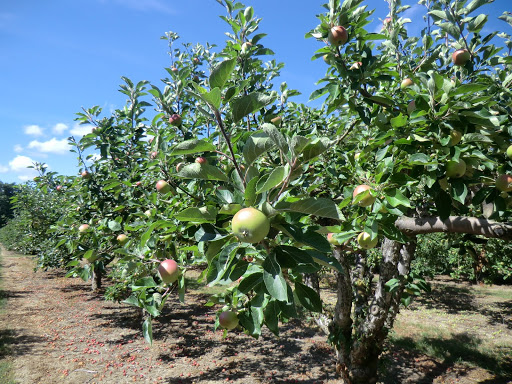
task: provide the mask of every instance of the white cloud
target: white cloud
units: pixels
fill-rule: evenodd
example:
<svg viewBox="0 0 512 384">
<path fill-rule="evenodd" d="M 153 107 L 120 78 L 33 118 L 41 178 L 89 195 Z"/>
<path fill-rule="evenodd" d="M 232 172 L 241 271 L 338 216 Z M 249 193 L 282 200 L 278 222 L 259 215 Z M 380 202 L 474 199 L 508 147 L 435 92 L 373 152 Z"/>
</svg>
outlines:
<svg viewBox="0 0 512 384">
<path fill-rule="evenodd" d="M 21 145 L 17 144 L 16 144 L 13 149 L 15 152 L 19 153 L 23 151 L 23 147 Z"/>
<path fill-rule="evenodd" d="M 5 166 L 0 164 L 0 173 L 5 173 L 9 171 L 9 167 Z"/>
<path fill-rule="evenodd" d="M 26 156 L 19 155 L 9 162 L 10 170 L 18 173 L 18 179 L 22 181 L 26 181 L 32 179 L 37 175 L 37 171 L 34 169 L 26 168 L 29 166 L 33 166 L 34 160 Z"/>
<path fill-rule="evenodd" d="M 71 129 L 70 133 L 73 135 L 79 136 L 83 136 L 92 132 L 93 125 L 85 125 L 75 124 L 73 128 Z"/>
<path fill-rule="evenodd" d="M 53 127 L 52 132 L 56 134 L 62 134 L 66 131 L 67 131 L 69 127 L 66 124 L 62 123 L 58 123 Z"/>
<path fill-rule="evenodd" d="M 39 136 L 43 135 L 43 129 L 37 125 L 30 125 L 25 127 L 24 126 L 24 130 L 25 134 L 35 136 Z"/>
<path fill-rule="evenodd" d="M 40 142 L 36 140 L 29 142 L 28 148 L 37 150 L 44 153 L 65 154 L 69 152 L 70 148 L 67 139 L 60 140 L 53 138 L 44 142 Z"/>
</svg>

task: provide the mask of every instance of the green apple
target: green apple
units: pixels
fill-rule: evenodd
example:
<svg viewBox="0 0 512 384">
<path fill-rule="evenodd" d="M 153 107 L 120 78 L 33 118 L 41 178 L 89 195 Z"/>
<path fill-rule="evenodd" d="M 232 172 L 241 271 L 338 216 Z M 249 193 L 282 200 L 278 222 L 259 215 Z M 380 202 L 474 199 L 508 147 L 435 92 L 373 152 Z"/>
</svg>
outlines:
<svg viewBox="0 0 512 384">
<path fill-rule="evenodd" d="M 401 89 L 404 89 L 413 85 L 414 84 L 412 80 L 409 78 L 405 78 L 401 83 Z"/>
<path fill-rule="evenodd" d="M 456 130 L 452 130 L 450 133 L 450 137 L 449 146 L 453 146 L 457 145 L 460 142 L 462 138 L 462 134 L 461 132 Z"/>
<path fill-rule="evenodd" d="M 240 241 L 250 243 L 258 243 L 266 237 L 270 229 L 270 221 L 264 213 L 254 208 L 250 207 L 248 208 L 244 208 L 238 211 L 234 216 L 232 220 L 232 229 L 233 233 Z"/>
<path fill-rule="evenodd" d="M 230 330 L 231 330 L 237 327 L 239 322 L 238 318 L 236 313 L 228 310 L 223 312 L 219 314 L 219 325 L 224 328 Z"/>
<path fill-rule="evenodd" d="M 340 245 L 339 241 L 334 237 L 334 233 L 328 233 L 327 238 L 328 242 L 333 245 Z"/>
<path fill-rule="evenodd" d="M 507 148 L 506 153 L 509 159 L 512 159 L 512 145 L 511 145 Z"/>
<path fill-rule="evenodd" d="M 127 243 L 129 239 L 127 235 L 123 234 L 119 234 L 117 237 L 117 240 L 119 244 L 123 246 Z"/>
<path fill-rule="evenodd" d="M 360 247 L 366 250 L 369 249 L 373 248 L 377 245 L 378 241 L 378 237 L 376 237 L 372 240 L 370 234 L 366 232 L 362 232 L 357 236 L 357 241 Z"/>
<path fill-rule="evenodd" d="M 452 178 L 459 178 L 463 176 L 465 174 L 466 170 L 466 164 L 461 158 L 457 161 L 451 160 L 447 162 L 446 167 L 446 176 Z"/>
</svg>

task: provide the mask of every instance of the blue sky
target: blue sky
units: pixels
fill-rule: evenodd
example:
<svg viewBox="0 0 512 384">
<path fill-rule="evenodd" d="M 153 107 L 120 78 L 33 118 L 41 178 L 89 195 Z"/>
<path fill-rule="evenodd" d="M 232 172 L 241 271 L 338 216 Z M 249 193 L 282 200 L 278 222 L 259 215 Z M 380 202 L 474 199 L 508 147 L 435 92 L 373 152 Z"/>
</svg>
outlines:
<svg viewBox="0 0 512 384">
<path fill-rule="evenodd" d="M 217 16 L 224 14 L 224 9 L 214 0 L 50 0 L 19 0 L 8 2 L 3 0 L 0 6 L 0 76 L 2 87 L 0 98 L 0 181 L 20 183 L 33 178 L 33 171 L 25 167 L 35 161 L 46 163 L 52 171 L 68 175 L 78 173 L 76 155 L 68 151 L 67 139 L 71 134 L 78 138 L 91 128 L 77 125 L 73 118 L 82 107 L 101 106 L 106 114 L 124 105 L 126 97 L 118 92 L 121 75 L 136 81 L 148 80 L 159 86 L 160 79 L 167 76 L 164 67 L 170 67 L 166 41 L 159 38 L 167 31 L 179 33 L 182 42 L 223 44 L 228 26 Z M 312 39 L 304 39 L 304 34 L 317 25 L 316 14 L 323 12 L 323 0 L 245 0 L 244 4 L 254 6 L 256 16 L 263 18 L 260 29 L 269 35 L 261 42 L 276 52 L 276 59 L 286 64 L 281 79 L 275 82 L 285 81 L 304 95 L 299 101 L 304 101 L 315 88 L 315 82 L 326 72 L 323 60 L 311 61 L 311 57 L 322 44 Z M 363 3 L 377 10 L 373 15 L 374 25 L 369 28 L 378 29 L 387 14 L 387 5 L 384 0 L 368 0 Z M 496 0 L 492 6 L 482 9 L 495 17 L 510 9 L 507 0 Z M 421 25 L 419 6 L 415 4 L 407 16 L 415 21 L 411 26 L 418 29 Z M 510 27 L 502 21 L 488 23 L 512 35 Z"/>
</svg>

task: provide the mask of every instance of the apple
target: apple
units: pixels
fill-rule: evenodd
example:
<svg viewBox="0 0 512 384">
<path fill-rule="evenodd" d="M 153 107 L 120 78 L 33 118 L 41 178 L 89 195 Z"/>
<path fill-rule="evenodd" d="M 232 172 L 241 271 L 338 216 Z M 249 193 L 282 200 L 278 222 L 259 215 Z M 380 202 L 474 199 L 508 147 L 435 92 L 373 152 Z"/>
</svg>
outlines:
<svg viewBox="0 0 512 384">
<path fill-rule="evenodd" d="M 509 159 L 512 159 L 512 145 L 511 145 L 507 148 L 506 153 Z"/>
<path fill-rule="evenodd" d="M 199 58 L 195 57 L 193 60 L 194 65 L 195 64 L 199 64 L 200 62 Z"/>
<path fill-rule="evenodd" d="M 198 75 L 194 75 L 193 77 L 193 81 L 197 83 L 200 81 L 200 80 Z"/>
<path fill-rule="evenodd" d="M 273 124 L 277 127 L 280 127 L 282 122 L 282 118 L 281 116 L 277 116 L 275 117 L 270 120 L 272 124 Z"/>
<path fill-rule="evenodd" d="M 347 42 L 348 38 L 348 34 L 346 30 L 343 26 L 335 26 L 330 29 L 328 33 L 328 40 L 330 44 L 335 46 L 339 46 Z"/>
<path fill-rule="evenodd" d="M 461 132 L 456 130 L 452 130 L 450 133 L 450 137 L 449 146 L 453 146 L 457 145 L 460 142 L 462 138 L 462 134 Z"/>
<path fill-rule="evenodd" d="M 463 176 L 465 174 L 466 170 L 466 164 L 462 159 L 458 159 L 460 160 L 458 161 L 451 160 L 447 162 L 446 167 L 446 176 L 452 178 L 459 178 Z"/>
<path fill-rule="evenodd" d="M 152 213 L 151 214 L 151 210 L 147 210 L 143 213 L 148 217 L 151 217 Z"/>
<path fill-rule="evenodd" d="M 328 233 L 327 238 L 328 242 L 333 245 L 340 245 L 339 241 L 334 237 L 334 233 Z"/>
<path fill-rule="evenodd" d="M 495 185 L 498 190 L 502 192 L 508 192 L 512 191 L 512 176 L 507 174 L 500 174 L 496 180 Z"/>
<path fill-rule="evenodd" d="M 416 105 L 414 100 L 410 102 L 409 103 L 407 107 L 407 111 L 409 115 L 414 111 L 416 110 Z"/>
<path fill-rule="evenodd" d="M 373 248 L 377 245 L 378 241 L 378 237 L 376 237 L 372 240 L 371 241 L 371 236 L 369 233 L 365 232 L 361 232 L 357 237 L 357 241 L 360 247 L 367 250 Z"/>
<path fill-rule="evenodd" d="M 180 115 L 178 114 L 172 114 L 169 119 L 169 123 L 173 126 L 180 126 L 182 122 L 182 119 Z"/>
<path fill-rule="evenodd" d="M 171 189 L 171 186 L 164 180 L 159 180 L 156 184 L 156 188 L 158 192 L 164 194 L 168 193 Z"/>
<path fill-rule="evenodd" d="M 376 198 L 369 193 L 358 202 L 358 205 L 362 207 L 366 207 L 371 205 L 375 202 Z M 362 184 L 364 185 L 359 185 L 354 189 L 353 194 L 353 198 L 355 199 L 357 195 L 358 195 L 366 191 L 371 191 L 372 189 L 370 186 L 366 185 Z"/>
<path fill-rule="evenodd" d="M 173 73 L 177 73 L 178 72 L 178 68 L 177 68 L 173 66 L 172 68 L 171 66 L 171 70 Z"/>
<path fill-rule="evenodd" d="M 123 246 L 124 245 L 129 241 L 128 236 L 124 234 L 119 234 L 116 239 L 117 239 L 118 243 Z"/>
<path fill-rule="evenodd" d="M 459 66 L 463 66 L 470 60 L 471 56 L 468 50 L 464 49 L 460 49 L 455 51 L 452 55 L 452 60 L 453 64 Z"/>
<path fill-rule="evenodd" d="M 152 153 L 151 151 L 150 157 L 151 159 L 155 159 L 158 155 L 158 152 L 157 151 L 153 151 Z"/>
<path fill-rule="evenodd" d="M 171 259 L 166 259 L 160 263 L 158 268 L 158 272 L 163 282 L 167 284 L 174 283 L 177 279 L 179 275 L 179 269 L 178 265 L 175 260 Z"/>
<path fill-rule="evenodd" d="M 356 69 L 360 69 L 362 66 L 362 62 L 354 62 L 350 67 L 349 69 L 352 70 Z"/>
<path fill-rule="evenodd" d="M 201 165 L 206 164 L 208 163 L 207 159 L 204 157 L 200 156 L 195 159 L 195 162 Z"/>
<path fill-rule="evenodd" d="M 56 186 L 56 190 L 58 191 L 62 191 L 63 187 L 61 185 L 57 185 L 59 186 Z"/>
<path fill-rule="evenodd" d="M 356 160 L 358 160 L 360 158 L 361 154 L 362 153 L 359 152 L 355 153 L 354 158 Z"/>
<path fill-rule="evenodd" d="M 228 310 L 223 312 L 219 314 L 219 325 L 224 328 L 230 330 L 231 330 L 237 327 L 239 322 L 238 318 L 236 313 Z"/>
<path fill-rule="evenodd" d="M 392 20 L 391 17 L 386 17 L 383 21 L 384 26 L 386 26 L 386 27 L 390 24 Z"/>
<path fill-rule="evenodd" d="M 234 216 L 232 220 L 232 230 L 234 235 L 241 241 L 249 243 L 258 243 L 266 237 L 270 229 L 270 221 L 264 213 L 255 208 L 250 207 L 248 208 L 244 208 L 238 211 Z"/>
<path fill-rule="evenodd" d="M 85 169 L 82 173 L 81 171 L 81 176 L 86 179 L 90 178 L 91 174 L 87 171 Z"/>
<path fill-rule="evenodd" d="M 142 183 L 139 181 L 138 180 L 135 184 L 136 187 L 137 185 L 137 187 L 141 185 Z"/>
<path fill-rule="evenodd" d="M 404 89 L 414 84 L 412 80 L 409 78 L 405 78 L 401 83 L 400 87 L 402 88 L 400 89 Z"/>
<path fill-rule="evenodd" d="M 81 225 L 80 225 L 78 229 L 80 233 L 82 233 L 86 232 L 89 228 L 90 226 L 87 224 L 83 224 Z"/>
</svg>

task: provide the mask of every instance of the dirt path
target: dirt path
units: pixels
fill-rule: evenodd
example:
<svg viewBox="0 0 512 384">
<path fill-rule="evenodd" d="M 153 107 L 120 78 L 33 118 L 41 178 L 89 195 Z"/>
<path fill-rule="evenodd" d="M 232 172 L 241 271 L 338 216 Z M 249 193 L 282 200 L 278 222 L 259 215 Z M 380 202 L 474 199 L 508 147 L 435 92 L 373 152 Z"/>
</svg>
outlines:
<svg viewBox="0 0 512 384">
<path fill-rule="evenodd" d="M 214 332 L 214 310 L 204 307 L 207 297 L 197 292 L 188 293 L 185 306 L 171 300 L 167 312 L 153 324 L 155 342 L 151 348 L 142 337 L 137 310 L 128 306 L 104 301 L 102 297 L 91 293 L 88 284 L 78 279 L 65 278 L 62 272 L 33 272 L 34 261 L 27 257 L 10 254 L 4 250 L 0 258 L 2 271 L 2 291 L 8 302 L 0 318 L 0 332 L 11 344 L 15 382 L 20 384 L 91 383 L 161 383 L 184 384 L 236 383 L 241 384 L 272 383 L 335 384 L 333 354 L 323 335 L 306 324 L 295 322 L 283 327 L 282 337 L 277 338 L 267 332 L 257 341 L 239 332 L 230 332 L 228 339 L 222 339 L 222 331 Z M 393 347 L 388 353 L 385 383 L 495 383 L 486 371 L 479 371 L 480 382 L 473 375 L 453 375 L 451 367 L 420 354 Z"/>
</svg>

